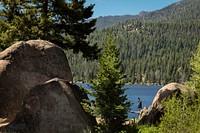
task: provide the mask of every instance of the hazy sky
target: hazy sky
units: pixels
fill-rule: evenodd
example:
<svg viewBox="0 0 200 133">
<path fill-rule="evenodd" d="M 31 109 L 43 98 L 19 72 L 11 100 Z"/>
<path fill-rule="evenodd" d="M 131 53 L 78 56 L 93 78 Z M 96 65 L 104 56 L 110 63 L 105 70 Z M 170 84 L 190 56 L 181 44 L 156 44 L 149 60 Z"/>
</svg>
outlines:
<svg viewBox="0 0 200 133">
<path fill-rule="evenodd" d="M 126 14 L 135 15 L 142 11 L 152 11 L 160 9 L 169 5 L 175 2 L 181 1 L 179 0 L 86 0 L 86 5 L 93 4 L 95 4 L 95 6 L 93 10 L 94 12 L 93 17 L 105 16 L 112 15 L 124 15 Z"/>
</svg>

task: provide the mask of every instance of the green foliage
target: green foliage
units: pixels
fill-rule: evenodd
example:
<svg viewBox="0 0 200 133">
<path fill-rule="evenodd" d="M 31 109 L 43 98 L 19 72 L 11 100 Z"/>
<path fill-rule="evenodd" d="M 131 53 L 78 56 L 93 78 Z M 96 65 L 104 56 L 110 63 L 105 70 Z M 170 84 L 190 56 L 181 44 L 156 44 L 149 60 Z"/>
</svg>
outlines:
<svg viewBox="0 0 200 133">
<path fill-rule="evenodd" d="M 102 119 L 101 123 L 98 126 L 98 130 L 102 131 L 103 132 L 113 133 L 118 132 L 124 129 L 123 123 L 124 123 L 128 116 L 128 111 L 130 107 L 130 103 L 127 99 L 126 95 L 124 93 L 125 89 L 122 89 L 122 85 L 123 86 L 125 82 L 120 66 L 121 68 L 121 63 L 118 57 L 119 52 L 118 51 L 117 47 L 111 35 L 109 35 L 107 39 L 103 44 L 104 48 L 102 53 L 99 59 L 99 67 L 98 72 L 95 77 L 97 78 L 92 82 L 92 91 L 91 95 L 95 97 L 94 105 L 95 107 L 95 111 L 94 109 L 95 114 L 100 115 Z"/>
<path fill-rule="evenodd" d="M 193 88 L 193 89 L 197 89 L 200 93 L 200 44 L 199 42 L 196 52 L 195 51 L 194 55 L 190 63 L 191 67 L 193 72 L 191 78 L 189 82 L 187 82 L 187 85 Z"/>
<path fill-rule="evenodd" d="M 133 125 L 127 125 L 125 126 L 125 130 L 124 130 L 119 133 L 137 133 L 139 129 L 138 128 L 136 124 L 131 124 Z"/>
<path fill-rule="evenodd" d="M 193 99 L 189 98 L 186 94 L 186 96 L 179 97 L 175 97 L 175 96 L 167 102 L 166 101 L 164 115 L 161 119 L 161 122 L 159 126 L 159 131 L 165 133 L 179 133 L 183 132 L 185 133 L 200 132 L 199 123 L 200 125 L 199 119 L 200 119 L 199 115 L 200 111 L 199 104 L 196 100 L 197 99 Z"/>
<path fill-rule="evenodd" d="M 159 133 L 158 128 L 154 126 L 145 125 L 141 125 L 139 126 L 138 127 L 139 130 L 138 133 Z"/>
<path fill-rule="evenodd" d="M 44 0 L 36 0 L 38 1 L 32 0 L 28 1 L 18 0 L 13 1 L 11 0 L 1 0 L 0 3 L 3 7 L 0 11 L 0 15 L 6 18 L 5 20 L 1 20 L 0 27 L 1 31 L 0 36 L 0 45 L 2 49 L 11 45 L 16 41 L 21 40 L 40 39 L 47 40 L 61 47 L 66 49 L 68 48 L 73 49 L 74 54 L 80 51 L 83 53 L 83 57 L 86 57 L 90 59 L 94 59 L 98 57 L 99 50 L 96 44 L 91 45 L 86 39 L 89 34 L 95 30 L 95 24 L 96 20 L 92 19 L 89 21 L 85 21 L 91 17 L 93 13 L 92 8 L 93 10 L 94 5 L 90 5 L 84 8 L 85 0 L 69 0 L 71 1 L 59 0 L 52 1 Z M 4 23 L 8 23 L 7 25 Z"/>
</svg>

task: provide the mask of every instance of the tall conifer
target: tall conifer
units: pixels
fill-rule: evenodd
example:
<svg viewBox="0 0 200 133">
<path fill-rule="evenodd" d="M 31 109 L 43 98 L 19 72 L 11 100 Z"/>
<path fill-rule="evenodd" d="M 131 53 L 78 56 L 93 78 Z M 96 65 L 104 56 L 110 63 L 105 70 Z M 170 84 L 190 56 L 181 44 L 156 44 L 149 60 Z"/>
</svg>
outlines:
<svg viewBox="0 0 200 133">
<path fill-rule="evenodd" d="M 124 93 L 125 89 L 122 89 L 122 85 L 123 86 L 125 82 L 121 67 L 121 62 L 118 57 L 119 53 L 119 52 L 116 45 L 114 40 L 112 39 L 112 35 L 109 35 L 103 45 L 103 51 L 99 59 L 99 69 L 97 74 L 96 75 L 96 80 L 93 80 L 93 84 L 92 89 L 93 93 L 92 94 L 95 98 L 95 110 L 98 115 L 100 115 L 103 120 L 100 124 L 101 126 L 100 127 L 101 131 L 105 132 L 114 133 L 123 130 L 123 124 L 127 118 L 127 113 L 130 107 L 130 103 L 127 99 L 126 95 Z"/>
<path fill-rule="evenodd" d="M 1 32 L 0 35 L 0 45 L 2 50 L 7 47 L 16 41 L 21 40 L 38 39 L 42 39 L 47 40 L 56 44 L 64 48 L 71 48 L 75 53 L 82 52 L 84 57 L 93 59 L 98 57 L 99 50 L 96 44 L 92 45 L 89 45 L 89 42 L 86 40 L 88 35 L 95 30 L 96 19 L 91 19 L 89 22 L 88 19 L 92 16 L 93 12 L 92 10 L 95 5 L 90 5 L 86 7 L 84 5 L 87 0 L 68 0 L 70 1 L 62 0 L 30 0 L 26 1 L 22 0 L 14 0 L 16 1 L 8 0 L 0 0 L 0 5 L 4 7 L 0 11 L 0 15 L 6 18 L 5 20 L 1 20 L 0 25 Z"/>
</svg>

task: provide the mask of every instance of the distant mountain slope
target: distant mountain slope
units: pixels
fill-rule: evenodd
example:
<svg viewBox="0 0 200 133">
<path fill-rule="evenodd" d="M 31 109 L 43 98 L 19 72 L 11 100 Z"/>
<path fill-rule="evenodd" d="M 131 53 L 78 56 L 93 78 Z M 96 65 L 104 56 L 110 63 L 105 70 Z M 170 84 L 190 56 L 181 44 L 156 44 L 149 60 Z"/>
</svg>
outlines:
<svg viewBox="0 0 200 133">
<path fill-rule="evenodd" d="M 121 16 L 111 16 L 99 17 L 97 18 L 96 27 L 98 29 L 108 28 L 109 27 L 119 23 L 120 22 L 125 22 L 125 21 L 134 19 L 138 16 L 128 15 L 123 15 Z"/>
<path fill-rule="evenodd" d="M 149 12 L 142 11 L 140 14 L 136 15 L 131 15 L 115 16 L 111 16 L 101 17 L 97 18 L 97 22 L 96 24 L 97 30 L 100 29 L 107 28 L 111 26 L 113 26 L 119 23 L 120 22 L 122 23 L 127 21 L 135 19 L 143 21 L 175 21 L 196 20 L 200 20 L 200 11 L 199 13 L 200 7 L 200 0 L 182 0 L 182 1 L 174 3 L 160 10 Z"/>
<path fill-rule="evenodd" d="M 171 20 L 176 21 L 195 20 L 200 20 L 200 11 L 199 13 L 200 7 L 200 0 L 183 0 L 179 2 L 177 2 L 166 7 L 160 10 L 155 11 L 147 13 L 141 14 L 138 17 L 138 19 L 148 21 L 167 21 Z"/>
</svg>

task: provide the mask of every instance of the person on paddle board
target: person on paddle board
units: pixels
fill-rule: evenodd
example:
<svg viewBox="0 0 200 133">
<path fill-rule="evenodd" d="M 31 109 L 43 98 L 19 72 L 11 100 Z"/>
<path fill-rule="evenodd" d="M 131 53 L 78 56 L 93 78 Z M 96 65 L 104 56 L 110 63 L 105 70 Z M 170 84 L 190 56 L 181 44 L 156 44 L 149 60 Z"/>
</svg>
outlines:
<svg viewBox="0 0 200 133">
<path fill-rule="evenodd" d="M 138 99 L 138 111 L 141 111 L 142 107 L 142 102 L 139 96 Z"/>
</svg>

